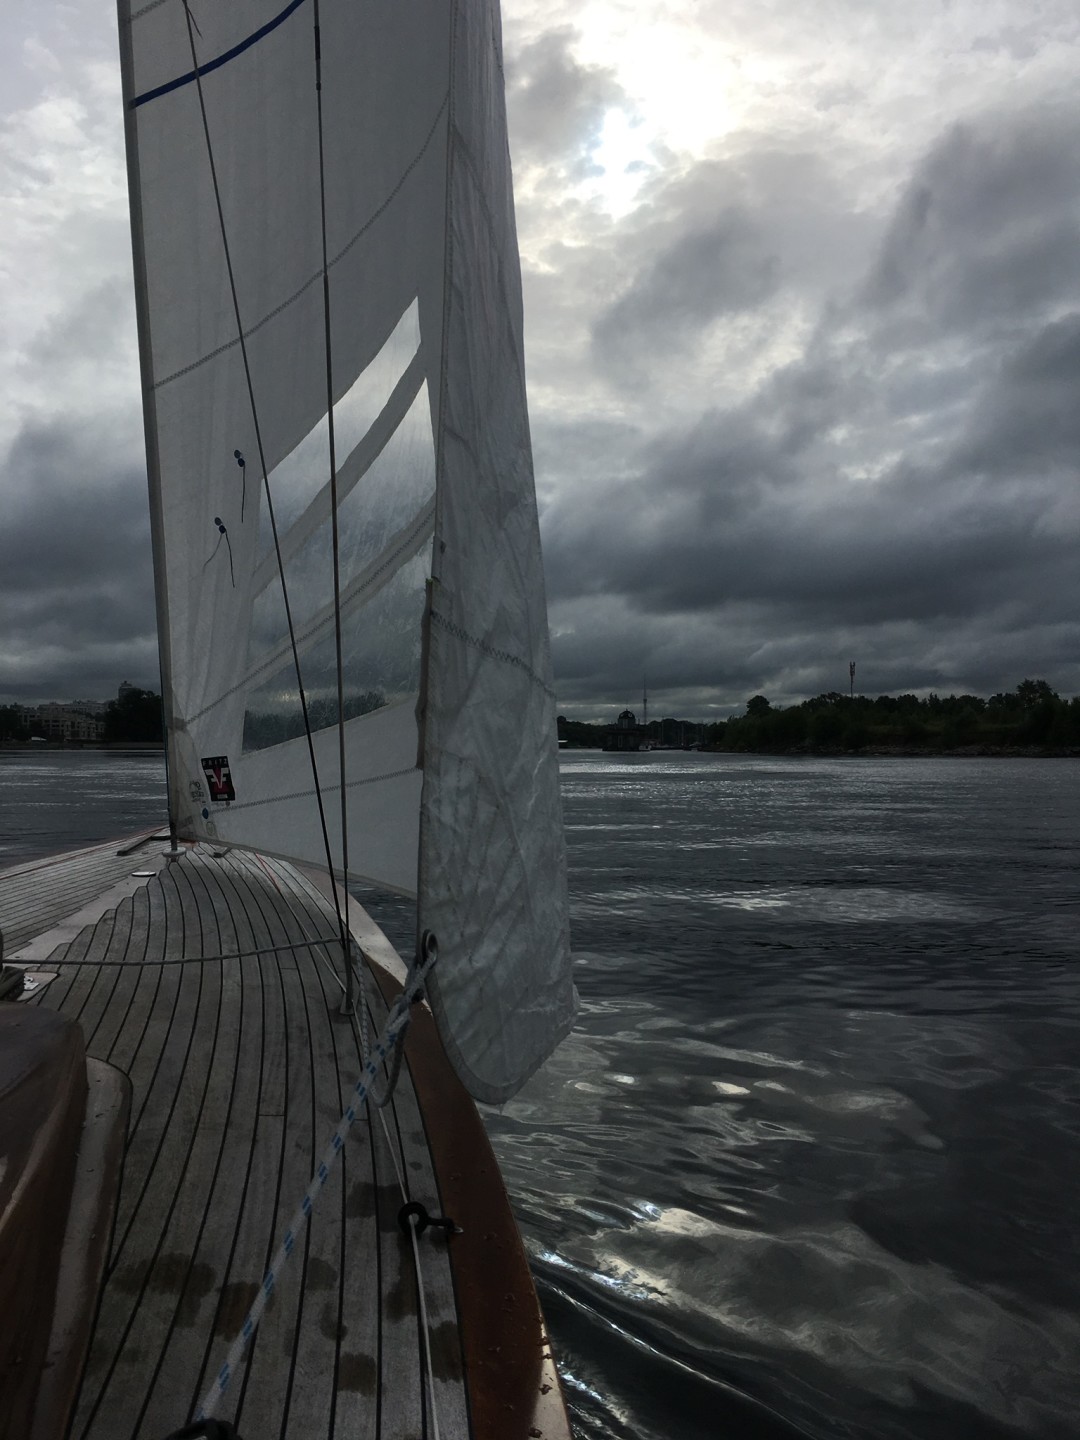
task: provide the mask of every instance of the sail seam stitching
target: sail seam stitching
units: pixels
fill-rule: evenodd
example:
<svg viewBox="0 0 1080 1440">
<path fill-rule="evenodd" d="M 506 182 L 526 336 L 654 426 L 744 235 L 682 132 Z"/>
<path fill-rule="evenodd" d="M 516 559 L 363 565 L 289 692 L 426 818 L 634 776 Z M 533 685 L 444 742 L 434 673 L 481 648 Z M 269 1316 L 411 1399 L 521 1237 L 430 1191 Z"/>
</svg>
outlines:
<svg viewBox="0 0 1080 1440">
<path fill-rule="evenodd" d="M 503 304 L 503 311 L 513 334 L 513 325 L 509 318 L 515 313 L 516 308 L 508 294 L 505 281 L 505 269 L 498 239 L 497 227 L 470 149 L 463 136 L 458 131 L 459 143 L 458 147 L 463 157 L 466 171 L 472 183 L 472 188 L 487 229 L 491 252 L 495 257 L 495 271 L 498 288 Z M 516 344 L 510 347 L 516 373 L 522 379 L 519 355 Z"/>
<path fill-rule="evenodd" d="M 162 5 L 168 3 L 168 0 L 149 0 L 149 3 L 143 6 L 138 10 L 131 13 L 128 17 L 129 25 L 146 14 L 158 8 Z"/>
<path fill-rule="evenodd" d="M 313 787 L 304 790 L 269 796 L 256 800 L 233 803 L 229 805 L 230 813 L 240 810 L 254 808 L 273 803 L 282 803 L 307 797 L 315 793 Z M 414 764 L 393 771 L 352 780 L 346 782 L 346 790 L 397 778 L 415 773 L 416 769 Z M 340 784 L 330 783 L 321 785 L 323 793 L 327 794 L 341 789 Z"/>
<path fill-rule="evenodd" d="M 497 660 L 521 670 L 540 688 L 552 698 L 556 698 L 555 690 L 526 661 L 510 652 L 491 645 L 470 633 L 464 627 L 432 610 L 431 619 L 436 625 L 455 638 L 461 640 L 489 658 Z"/>
<path fill-rule="evenodd" d="M 321 270 L 312 276 L 291 296 L 281 303 L 253 325 L 244 331 L 244 340 L 249 339 L 268 323 L 297 301 L 314 285 L 322 280 Z M 240 344 L 240 338 L 238 337 L 222 344 L 214 350 L 154 383 L 154 388 L 159 389 L 194 371 Z"/>
<path fill-rule="evenodd" d="M 397 197 L 411 174 L 423 159 L 430 145 L 449 100 L 445 95 L 425 139 L 392 191 L 341 250 L 329 262 L 328 269 L 335 267 L 377 222 Z M 247 340 L 300 299 L 315 285 L 322 281 L 323 272 L 320 268 L 291 295 L 244 331 L 243 339 Z M 241 343 L 239 336 L 224 343 L 200 358 L 154 382 L 154 390 L 159 389 L 207 364 Z"/>
<path fill-rule="evenodd" d="M 369 228 L 378 221 L 401 191 L 410 176 L 422 160 L 433 139 L 449 100 L 449 91 L 444 96 L 422 145 L 401 175 L 397 183 L 382 203 L 372 214 L 361 228 L 329 262 L 330 268 L 337 264 L 359 241 Z"/>
</svg>

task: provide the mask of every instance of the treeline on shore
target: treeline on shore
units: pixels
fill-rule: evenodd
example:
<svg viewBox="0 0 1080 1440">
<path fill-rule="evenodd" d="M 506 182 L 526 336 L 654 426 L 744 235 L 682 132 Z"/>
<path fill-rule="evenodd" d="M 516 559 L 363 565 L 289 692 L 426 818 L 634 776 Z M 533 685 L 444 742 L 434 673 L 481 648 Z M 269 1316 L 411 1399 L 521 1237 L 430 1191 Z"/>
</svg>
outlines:
<svg viewBox="0 0 1080 1440">
<path fill-rule="evenodd" d="M 910 694 L 870 697 L 829 692 L 789 707 L 773 706 L 763 694 L 748 700 L 745 714 L 711 724 L 666 718 L 638 728 L 647 746 L 743 752 L 798 753 L 856 753 L 868 750 L 919 752 L 1036 750 L 1057 753 L 1080 751 L 1080 697 L 1064 700 L 1043 680 L 1024 679 L 1013 691 L 996 694 L 987 699 L 970 694 L 920 697 Z M 132 688 L 108 705 L 104 718 L 103 743 L 162 743 L 161 699 L 155 692 Z M 573 748 L 601 748 L 612 727 L 558 717 L 559 740 Z M 34 731 L 22 707 L 0 705 L 0 742 L 29 742 Z M 279 717 L 256 716 L 252 734 L 245 727 L 245 748 L 258 748 L 291 737 L 292 728 L 282 727 Z M 382 703 L 382 696 L 364 694 L 346 705 L 347 714 L 364 713 Z M 329 701 L 315 713 L 321 702 L 313 702 L 312 717 L 316 729 L 331 722 Z"/>
<path fill-rule="evenodd" d="M 709 727 L 709 747 L 737 751 L 812 751 L 857 752 L 868 749 L 930 751 L 1034 749 L 1064 751 L 1080 747 L 1080 697 L 1065 701 L 1043 680 L 1025 679 L 1012 691 L 995 694 L 988 699 L 968 694 L 920 698 L 914 695 L 867 697 L 828 693 L 790 707 L 772 707 L 765 696 L 754 696 L 747 704 L 746 714 Z"/>
<path fill-rule="evenodd" d="M 788 707 L 773 706 L 763 694 L 749 699 L 745 714 L 710 724 L 668 720 L 652 721 L 639 732 L 647 745 L 692 746 L 722 751 L 780 753 L 858 753 L 864 751 L 923 753 L 966 751 L 992 753 L 1019 750 L 1065 753 L 1080 750 L 1080 697 L 1064 700 L 1043 680 L 1024 679 L 1014 690 L 985 698 L 968 694 L 919 698 L 913 694 L 871 697 L 830 692 Z M 559 734 L 569 747 L 601 747 L 611 727 L 560 719 Z"/>
</svg>

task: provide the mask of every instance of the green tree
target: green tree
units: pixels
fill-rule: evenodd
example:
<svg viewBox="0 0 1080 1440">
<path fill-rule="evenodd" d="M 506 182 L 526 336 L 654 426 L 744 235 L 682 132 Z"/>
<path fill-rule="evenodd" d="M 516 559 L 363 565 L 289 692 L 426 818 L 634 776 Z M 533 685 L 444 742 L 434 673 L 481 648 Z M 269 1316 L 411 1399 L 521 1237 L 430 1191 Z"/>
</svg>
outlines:
<svg viewBox="0 0 1080 1440">
<path fill-rule="evenodd" d="M 769 718 L 769 727 L 773 742 L 778 748 L 785 749 L 797 748 L 806 742 L 808 716 L 804 708 L 799 706 L 771 710 Z"/>
<path fill-rule="evenodd" d="M 831 706 L 817 710 L 812 714 L 808 729 L 808 738 L 812 749 L 833 749 L 840 745 L 845 729 L 843 716 L 836 707 Z"/>
<path fill-rule="evenodd" d="M 105 715 L 105 741 L 110 742 L 124 742 L 161 743 L 163 735 L 161 697 L 153 692 L 132 687 L 116 700 L 110 702 Z"/>
<path fill-rule="evenodd" d="M 31 737 L 24 715 L 14 706 L 0 706 L 0 740 L 7 740 L 26 741 Z"/>
<path fill-rule="evenodd" d="M 1016 694 L 1023 708 L 1031 710 L 1050 701 L 1056 701 L 1060 698 L 1045 680 L 1034 680 L 1026 678 L 1016 688 Z"/>
<path fill-rule="evenodd" d="M 865 723 L 858 717 L 853 717 L 844 727 L 842 737 L 842 743 L 845 750 L 858 752 L 864 748 L 869 740 L 869 731 Z"/>
</svg>

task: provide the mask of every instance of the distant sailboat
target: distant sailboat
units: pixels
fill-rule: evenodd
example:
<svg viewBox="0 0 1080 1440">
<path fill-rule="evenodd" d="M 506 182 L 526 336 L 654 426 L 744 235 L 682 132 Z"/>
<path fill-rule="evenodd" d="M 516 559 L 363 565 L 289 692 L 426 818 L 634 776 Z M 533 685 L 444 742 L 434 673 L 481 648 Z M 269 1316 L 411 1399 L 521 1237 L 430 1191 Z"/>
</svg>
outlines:
<svg viewBox="0 0 1080 1440">
<path fill-rule="evenodd" d="M 337 0 L 120 0 L 120 35 L 168 769 L 170 861 L 151 837 L 20 868 L 0 878 L 0 927 L 30 978 L 22 1002 L 1 1006 L 0 1125 L 10 1163 L 0 1179 L 0 1244 L 37 1258 L 0 1281 L 0 1435 L 161 1436 L 214 1413 L 250 1436 L 568 1436 L 568 1425 L 519 1238 L 469 1093 L 488 1102 L 511 1096 L 567 1032 L 574 1016 L 551 666 L 525 398 L 520 283 L 505 125 L 498 0 L 403 0 L 378 10 Z M 418 895 L 418 956 L 408 971 L 343 887 L 346 876 Z M 400 1081 L 395 1041 L 413 1015 Z M 373 1090 L 385 1108 L 361 1113 L 360 1099 Z"/>
</svg>

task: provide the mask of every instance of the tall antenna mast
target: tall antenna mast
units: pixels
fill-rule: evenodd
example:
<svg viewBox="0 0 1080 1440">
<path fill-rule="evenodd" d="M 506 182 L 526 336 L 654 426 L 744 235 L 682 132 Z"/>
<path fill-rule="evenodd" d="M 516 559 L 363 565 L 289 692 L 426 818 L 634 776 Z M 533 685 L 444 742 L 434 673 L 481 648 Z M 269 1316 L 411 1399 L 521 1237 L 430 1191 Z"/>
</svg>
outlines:
<svg viewBox="0 0 1080 1440">
<path fill-rule="evenodd" d="M 647 727 L 648 722 L 647 717 L 647 691 L 646 678 L 643 674 L 643 729 Z"/>
</svg>

